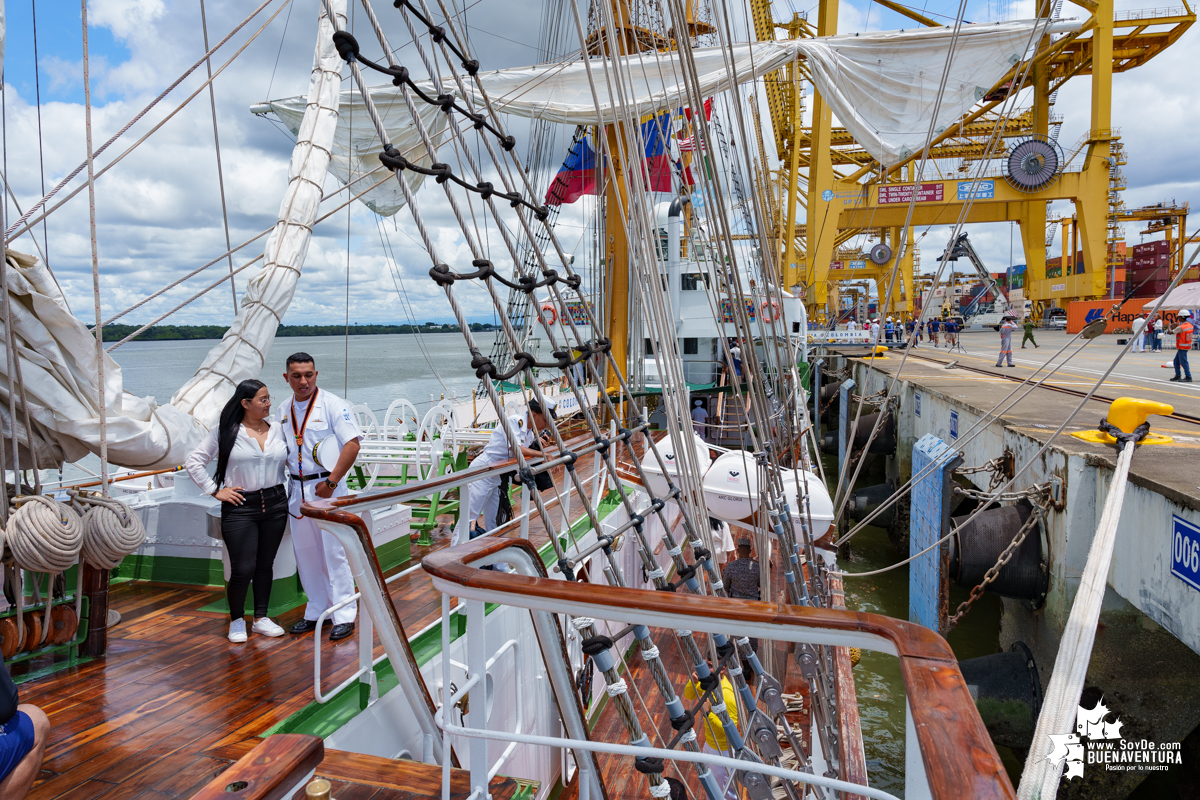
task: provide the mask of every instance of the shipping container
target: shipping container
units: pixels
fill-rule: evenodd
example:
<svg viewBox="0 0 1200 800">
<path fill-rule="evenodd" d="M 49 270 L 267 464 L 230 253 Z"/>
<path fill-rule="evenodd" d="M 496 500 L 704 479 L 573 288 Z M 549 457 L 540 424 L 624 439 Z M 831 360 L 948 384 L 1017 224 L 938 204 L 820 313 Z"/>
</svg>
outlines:
<svg viewBox="0 0 1200 800">
<path fill-rule="evenodd" d="M 1134 257 L 1148 255 L 1169 254 L 1171 250 L 1168 242 L 1164 240 L 1155 241 L 1139 244 L 1132 247 L 1130 251 Z"/>
<path fill-rule="evenodd" d="M 1134 269 L 1140 269 L 1163 266 L 1167 264 L 1170 257 L 1166 254 L 1151 254 L 1149 255 L 1136 255 L 1132 260 L 1132 265 Z"/>
<path fill-rule="evenodd" d="M 1139 297 L 1125 301 L 1117 311 L 1113 312 L 1113 306 L 1121 301 L 1121 295 L 1117 293 L 1116 298 L 1096 301 L 1074 301 L 1067 304 L 1067 333 L 1074 334 L 1079 333 L 1087 322 L 1103 317 L 1108 318 L 1106 332 L 1129 331 L 1135 318 L 1143 312 L 1145 304 L 1153 298 L 1147 297 Z M 1166 327 L 1172 327 L 1176 322 L 1176 312 L 1171 310 L 1161 312 Z"/>
<path fill-rule="evenodd" d="M 1171 277 L 1169 267 L 1165 266 L 1142 269 L 1136 269 L 1131 271 L 1130 276 L 1133 283 L 1140 283 L 1148 281 L 1155 281 L 1170 280 Z"/>
<path fill-rule="evenodd" d="M 1135 283 L 1134 294 L 1135 297 L 1155 297 L 1164 293 L 1168 290 L 1170 284 L 1170 280 L 1165 279 L 1145 282 L 1139 285 Z"/>
</svg>

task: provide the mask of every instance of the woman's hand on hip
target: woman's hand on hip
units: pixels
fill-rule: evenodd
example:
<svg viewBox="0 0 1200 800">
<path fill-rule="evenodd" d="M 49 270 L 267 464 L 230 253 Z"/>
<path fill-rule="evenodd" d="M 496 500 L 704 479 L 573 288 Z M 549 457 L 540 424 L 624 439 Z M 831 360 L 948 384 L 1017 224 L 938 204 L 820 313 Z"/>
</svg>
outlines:
<svg viewBox="0 0 1200 800">
<path fill-rule="evenodd" d="M 213 496 L 220 501 L 238 506 L 243 504 L 244 500 L 241 487 L 223 487 L 216 492 Z"/>
</svg>

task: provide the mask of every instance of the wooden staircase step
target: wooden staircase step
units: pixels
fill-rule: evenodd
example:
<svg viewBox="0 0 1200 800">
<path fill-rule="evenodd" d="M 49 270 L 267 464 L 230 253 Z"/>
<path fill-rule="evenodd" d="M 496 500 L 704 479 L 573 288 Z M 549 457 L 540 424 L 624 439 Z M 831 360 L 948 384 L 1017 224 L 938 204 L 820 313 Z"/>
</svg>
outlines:
<svg viewBox="0 0 1200 800">
<path fill-rule="evenodd" d="M 442 767 L 404 759 L 391 759 L 325 748 L 323 760 L 316 768 L 316 775 L 334 783 L 373 787 L 405 793 L 396 797 L 408 800 L 434 800 L 441 797 Z M 535 797 L 538 783 L 497 775 L 490 783 L 489 790 L 494 800 L 521 800 Z M 206 754 L 236 762 L 265 740 L 254 738 L 210 749 Z M 455 800 L 465 800 L 470 794 L 469 770 L 451 769 L 451 797 Z M 374 798 L 391 798 L 390 792 L 382 795 L 370 795 Z"/>
</svg>

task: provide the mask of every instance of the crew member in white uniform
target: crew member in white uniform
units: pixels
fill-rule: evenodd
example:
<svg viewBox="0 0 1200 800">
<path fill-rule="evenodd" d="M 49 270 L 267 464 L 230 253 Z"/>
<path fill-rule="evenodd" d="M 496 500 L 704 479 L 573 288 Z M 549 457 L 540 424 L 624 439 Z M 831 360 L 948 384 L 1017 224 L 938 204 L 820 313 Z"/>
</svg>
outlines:
<svg viewBox="0 0 1200 800">
<path fill-rule="evenodd" d="M 294 395 L 279 406 L 279 417 L 288 446 L 287 465 L 290 483 L 289 508 L 292 538 L 300 580 L 309 600 L 304 617 L 290 628 L 292 635 L 314 631 L 320 613 L 354 595 L 355 586 L 343 546 L 332 534 L 318 527 L 317 520 L 300 515 L 300 503 L 318 498 L 340 497 L 349 494 L 344 478 L 352 467 L 358 454 L 362 435 L 346 402 L 332 393 L 317 388 L 317 373 L 312 357 L 306 353 L 296 353 L 287 359 L 285 377 Z M 357 603 L 350 603 L 332 614 L 325 624 L 333 624 L 330 640 L 346 638 L 354 632 Z M 321 465 L 314 459 L 314 449 L 329 437 L 334 437 L 339 455 L 334 465 Z"/>
<path fill-rule="evenodd" d="M 477 479 L 469 484 L 468 526 L 476 526 L 480 513 L 485 517 L 481 530 L 485 532 L 497 527 L 496 520 L 499 509 L 501 478 L 499 474 Z M 529 401 L 529 411 L 525 414 L 508 415 L 509 425 L 515 434 L 522 453 L 526 459 L 541 458 L 544 453 L 531 447 L 541 431 L 546 429 L 546 420 L 539 403 L 536 399 Z M 498 423 L 482 453 L 469 464 L 471 469 L 495 465 L 514 458 L 511 447 L 503 426 Z M 452 546 L 459 544 L 457 527 L 452 537 Z"/>
</svg>

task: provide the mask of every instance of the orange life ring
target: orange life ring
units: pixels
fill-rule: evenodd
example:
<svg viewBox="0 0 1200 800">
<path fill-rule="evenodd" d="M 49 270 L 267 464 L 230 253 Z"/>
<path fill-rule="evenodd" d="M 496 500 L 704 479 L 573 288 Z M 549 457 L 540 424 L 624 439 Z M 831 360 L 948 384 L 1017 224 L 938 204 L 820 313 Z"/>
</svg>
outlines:
<svg viewBox="0 0 1200 800">
<path fill-rule="evenodd" d="M 549 302 L 541 306 L 541 310 L 548 318 L 547 320 L 549 325 L 554 325 L 557 321 L 558 315 L 555 306 Z"/>
<path fill-rule="evenodd" d="M 781 310 L 777 301 L 773 299 L 763 301 L 761 309 L 762 309 L 762 318 L 765 319 L 768 317 L 768 307 L 774 310 L 770 317 L 771 322 L 779 319 L 781 315 Z"/>
</svg>

